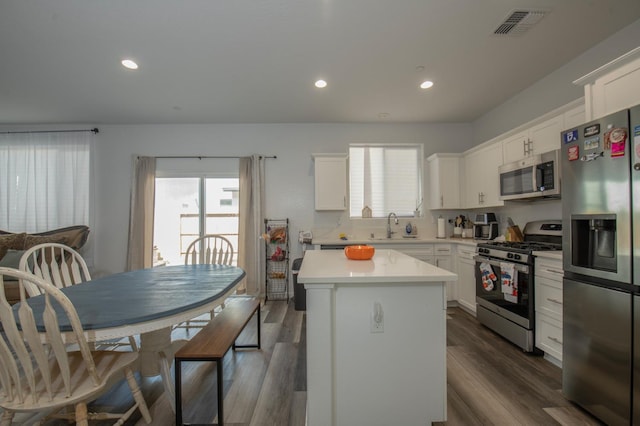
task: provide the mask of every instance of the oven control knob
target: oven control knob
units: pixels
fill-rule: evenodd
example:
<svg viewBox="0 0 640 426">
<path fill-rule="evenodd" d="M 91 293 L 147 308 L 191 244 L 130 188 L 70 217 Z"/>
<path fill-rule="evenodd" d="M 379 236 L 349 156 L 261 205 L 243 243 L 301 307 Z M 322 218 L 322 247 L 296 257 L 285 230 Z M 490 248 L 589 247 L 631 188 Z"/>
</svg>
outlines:
<svg viewBox="0 0 640 426">
<path fill-rule="evenodd" d="M 514 254 L 512 253 L 508 253 L 507 255 L 507 259 L 508 258 L 510 259 L 514 257 Z"/>
<path fill-rule="evenodd" d="M 515 254 L 514 257 L 514 259 L 518 260 L 522 258 L 521 257 L 519 254 Z"/>
</svg>

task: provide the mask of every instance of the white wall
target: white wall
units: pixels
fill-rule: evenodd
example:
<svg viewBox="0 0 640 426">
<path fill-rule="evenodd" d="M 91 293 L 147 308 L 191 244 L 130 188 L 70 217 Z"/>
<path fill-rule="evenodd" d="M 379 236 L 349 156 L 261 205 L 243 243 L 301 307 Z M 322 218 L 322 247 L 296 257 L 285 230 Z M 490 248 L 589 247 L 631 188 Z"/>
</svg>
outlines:
<svg viewBox="0 0 640 426">
<path fill-rule="evenodd" d="M 585 95 L 583 87 L 575 86 L 572 82 L 603 65 L 615 59 L 640 45 L 640 19 L 634 23 L 624 28 L 606 40 L 588 50 L 576 58 L 567 58 L 568 63 L 502 104 L 485 114 L 480 118 L 473 122 L 474 144 L 482 143 L 538 117 L 552 110 L 567 104 Z"/>
<path fill-rule="evenodd" d="M 325 228 L 331 230 L 352 225 L 345 214 L 313 211 L 313 170 L 312 153 L 345 152 L 350 142 L 377 142 L 424 143 L 424 157 L 436 152 L 461 152 L 476 144 L 486 141 L 584 95 L 582 89 L 571 82 L 637 46 L 640 39 L 640 19 L 588 51 L 485 115 L 471 124 L 329 124 L 179 125 L 101 125 L 96 150 L 96 200 L 95 221 L 89 241 L 95 246 L 96 274 L 123 271 L 125 266 L 128 226 L 132 160 L 135 155 L 225 155 L 242 156 L 256 153 L 278 156 L 276 160 L 266 160 L 266 216 L 274 218 L 287 217 L 291 218 L 292 258 L 301 255 L 301 247 L 294 241 L 299 229 Z M 560 202 L 525 205 L 509 205 L 496 211 L 503 218 L 511 215 L 521 227 L 529 220 L 560 218 Z M 420 233 L 434 233 L 438 211 L 432 211 L 419 221 Z M 0 126 L 0 129 L 15 130 L 23 128 L 34 129 L 40 126 Z M 47 128 L 76 128 L 78 125 L 43 126 Z M 383 221 L 374 221 L 375 226 L 383 227 Z M 448 217 L 459 213 L 443 212 Z"/>
<path fill-rule="evenodd" d="M 292 240 L 291 244 L 292 258 L 300 256 L 302 249 L 296 238 L 298 230 L 322 227 L 335 227 L 338 222 L 344 224 L 349 220 L 344 214 L 333 212 L 315 212 L 312 153 L 346 152 L 350 142 L 378 142 L 423 143 L 425 157 L 435 152 L 460 152 L 472 147 L 470 124 L 222 124 L 214 125 L 101 125 L 96 150 L 96 207 L 95 223 L 91 237 L 95 244 L 95 266 L 97 274 L 121 272 L 125 267 L 128 228 L 132 162 L 135 156 L 192 155 L 219 155 L 242 156 L 253 154 L 276 155 L 277 159 L 266 159 L 266 218 L 290 218 Z"/>
</svg>

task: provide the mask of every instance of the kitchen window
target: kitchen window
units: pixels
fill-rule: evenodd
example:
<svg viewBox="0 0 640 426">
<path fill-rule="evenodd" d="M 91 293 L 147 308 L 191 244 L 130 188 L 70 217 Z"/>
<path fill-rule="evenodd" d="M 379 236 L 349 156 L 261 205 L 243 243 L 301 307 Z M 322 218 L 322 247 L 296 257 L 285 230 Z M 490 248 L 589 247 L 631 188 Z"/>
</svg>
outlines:
<svg viewBox="0 0 640 426">
<path fill-rule="evenodd" d="M 367 205 L 372 211 L 372 217 L 386 217 L 391 211 L 400 216 L 413 216 L 415 211 L 419 209 L 422 201 L 422 189 L 423 157 L 421 145 L 397 144 L 351 144 L 349 148 L 349 181 L 350 203 L 350 218 L 362 218 L 362 209 Z"/>
</svg>

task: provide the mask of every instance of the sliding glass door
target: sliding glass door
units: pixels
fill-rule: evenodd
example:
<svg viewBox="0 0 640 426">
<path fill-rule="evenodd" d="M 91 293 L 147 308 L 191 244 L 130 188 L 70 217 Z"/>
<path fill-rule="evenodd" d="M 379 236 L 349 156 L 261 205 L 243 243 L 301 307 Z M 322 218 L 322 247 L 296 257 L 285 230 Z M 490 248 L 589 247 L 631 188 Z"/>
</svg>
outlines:
<svg viewBox="0 0 640 426">
<path fill-rule="evenodd" d="M 239 183 L 237 177 L 211 177 L 203 175 L 199 176 L 169 177 L 157 177 L 154 223 L 154 266 L 169 264 L 183 264 L 186 249 L 191 242 L 200 236 L 208 234 L 220 234 L 230 240 L 236 252 L 234 256 L 234 265 L 237 258 L 238 239 L 239 195 Z"/>
</svg>

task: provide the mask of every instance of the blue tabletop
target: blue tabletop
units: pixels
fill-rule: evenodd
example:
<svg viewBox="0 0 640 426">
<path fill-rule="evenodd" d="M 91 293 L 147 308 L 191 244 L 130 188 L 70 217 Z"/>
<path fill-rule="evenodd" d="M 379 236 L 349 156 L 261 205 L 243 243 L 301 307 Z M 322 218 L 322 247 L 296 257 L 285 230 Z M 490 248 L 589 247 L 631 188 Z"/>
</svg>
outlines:
<svg viewBox="0 0 640 426">
<path fill-rule="evenodd" d="M 222 265 L 175 265 L 139 270 L 111 275 L 62 289 L 75 307 L 85 330 L 95 330 L 133 324 L 170 316 L 211 303 L 224 295 L 238 283 L 246 274 L 241 268 Z M 29 299 L 29 304 L 36 314 L 36 318 L 41 319 L 44 302 L 44 296 L 37 296 Z M 61 331 L 70 331 L 71 327 L 65 317 L 59 316 Z"/>
</svg>

